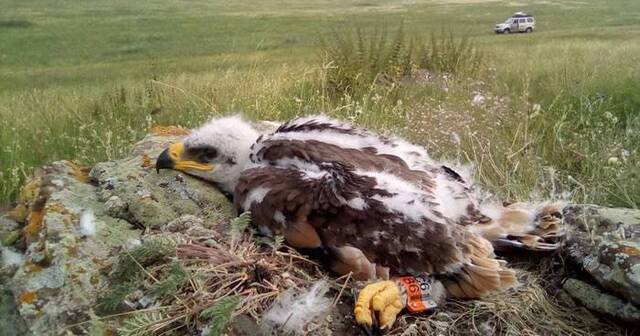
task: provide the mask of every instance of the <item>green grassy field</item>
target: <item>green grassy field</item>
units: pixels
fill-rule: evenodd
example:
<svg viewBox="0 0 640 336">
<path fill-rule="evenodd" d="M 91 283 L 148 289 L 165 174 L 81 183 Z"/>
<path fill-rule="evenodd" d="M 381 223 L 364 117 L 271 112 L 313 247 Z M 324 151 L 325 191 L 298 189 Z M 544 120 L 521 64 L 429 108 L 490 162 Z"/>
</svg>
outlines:
<svg viewBox="0 0 640 336">
<path fill-rule="evenodd" d="M 595 1 L 388 1 L 374 0 L 274 1 L 191 1 L 159 0 L 150 2 L 106 1 L 0 0 L 0 203 L 10 202 L 31 168 L 58 159 L 73 159 L 85 164 L 119 157 L 154 124 L 179 124 L 192 127 L 214 115 L 240 111 L 252 118 L 280 119 L 323 111 L 376 129 L 406 136 L 440 155 L 473 163 L 478 169 L 478 182 L 505 199 L 517 199 L 559 197 L 611 205 L 637 207 L 640 203 L 640 171 L 640 2 L 635 0 Z M 449 31 L 457 38 L 470 37 L 485 59 L 474 74 L 463 71 L 453 74 L 433 72 L 431 80 L 416 80 L 420 72 L 394 84 L 375 83 L 355 93 L 330 93 L 328 77 L 337 64 L 320 53 L 318 37 L 345 34 L 357 26 L 367 32 L 384 27 L 393 32 L 401 23 L 406 37 L 427 41 L 431 35 Z M 534 34 L 494 35 L 491 27 L 519 9 L 536 14 L 538 29 Z M 487 98 L 481 105 L 472 102 L 476 94 Z"/>
</svg>

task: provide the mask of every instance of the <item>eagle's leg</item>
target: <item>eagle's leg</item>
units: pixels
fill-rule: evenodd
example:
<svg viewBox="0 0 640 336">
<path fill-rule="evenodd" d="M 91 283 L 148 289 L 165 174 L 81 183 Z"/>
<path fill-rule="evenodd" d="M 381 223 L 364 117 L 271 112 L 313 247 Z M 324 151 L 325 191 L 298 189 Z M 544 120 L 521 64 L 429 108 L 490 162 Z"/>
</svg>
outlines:
<svg viewBox="0 0 640 336">
<path fill-rule="evenodd" d="M 383 329 L 391 328 L 398 314 L 406 307 L 409 312 L 416 313 L 421 313 L 427 311 L 431 311 L 444 301 L 447 294 L 443 284 L 427 274 L 417 276 L 408 276 L 395 279 L 375 282 L 366 286 L 360 292 L 357 299 L 354 311 L 357 322 L 366 326 L 372 326 L 375 324 Z"/>
<path fill-rule="evenodd" d="M 373 263 L 371 263 L 361 250 L 357 248 L 349 246 L 343 246 L 343 247 L 331 249 L 333 253 L 334 260 L 331 266 L 332 270 L 337 273 L 343 275 L 350 273 L 352 274 L 352 278 L 356 280 L 366 280 L 375 279 L 379 272 L 382 276 L 382 270 Z M 388 276 L 388 269 L 387 271 L 387 278 Z"/>
<path fill-rule="evenodd" d="M 397 315 L 405 306 L 406 298 L 401 293 L 401 289 L 395 281 L 385 280 L 389 278 L 389 269 L 371 262 L 369 260 L 360 249 L 349 246 L 343 246 L 341 247 L 332 249 L 334 260 L 331 266 L 332 270 L 340 274 L 346 274 L 351 273 L 352 279 L 367 281 L 365 280 L 382 279 L 383 281 L 375 282 L 366 286 L 359 294 L 354 311 L 356 319 L 359 323 L 369 326 L 378 325 L 382 327 L 390 327 L 394 322 Z M 373 323 L 376 318 L 377 323 Z"/>
</svg>

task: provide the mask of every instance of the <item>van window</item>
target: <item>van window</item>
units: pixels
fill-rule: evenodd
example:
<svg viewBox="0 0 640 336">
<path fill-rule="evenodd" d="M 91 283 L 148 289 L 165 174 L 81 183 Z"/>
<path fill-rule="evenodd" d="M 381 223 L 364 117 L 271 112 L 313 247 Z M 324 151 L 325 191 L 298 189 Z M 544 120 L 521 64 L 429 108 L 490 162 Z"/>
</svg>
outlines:
<svg viewBox="0 0 640 336">
<path fill-rule="evenodd" d="M 526 22 L 524 18 L 520 18 L 522 19 L 519 19 L 519 23 L 525 23 Z"/>
<path fill-rule="evenodd" d="M 527 18 L 527 22 L 533 22 L 533 18 Z"/>
</svg>

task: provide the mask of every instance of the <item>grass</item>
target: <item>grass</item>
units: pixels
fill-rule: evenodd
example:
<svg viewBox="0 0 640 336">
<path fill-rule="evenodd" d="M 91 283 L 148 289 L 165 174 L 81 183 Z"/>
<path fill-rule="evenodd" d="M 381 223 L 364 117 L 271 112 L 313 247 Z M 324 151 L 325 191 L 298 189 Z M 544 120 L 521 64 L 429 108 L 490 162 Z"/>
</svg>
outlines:
<svg viewBox="0 0 640 336">
<path fill-rule="evenodd" d="M 9 203 L 32 168 L 57 159 L 73 159 L 86 164 L 125 156 L 130 146 L 156 124 L 197 125 L 213 115 L 242 111 L 251 118 L 284 120 L 295 116 L 323 111 L 384 132 L 400 134 L 427 146 L 433 154 L 475 164 L 479 183 L 505 200 L 557 197 L 616 206 L 636 207 L 640 204 L 639 161 L 640 134 L 640 18 L 640 3 L 634 0 L 598 1 L 525 1 L 516 6 L 507 1 L 348 1 L 326 0 L 312 3 L 301 1 L 192 1 L 159 0 L 154 2 L 96 1 L 78 2 L 45 0 L 29 1 L 1 0 L 5 9 L 0 15 L 0 203 Z M 418 66 L 390 82 L 367 81 L 355 93 L 345 89 L 330 91 L 336 58 L 321 52 L 320 36 L 335 41 L 331 34 L 346 34 L 359 27 L 368 40 L 373 32 L 386 29 L 391 42 L 401 21 L 405 38 L 426 41 L 446 30 L 459 42 L 468 38 L 484 62 L 462 71 Z M 526 35 L 495 36 L 491 26 L 517 10 L 531 11 L 537 16 L 538 32 Z M 349 78 L 366 73 L 358 68 Z"/>
</svg>

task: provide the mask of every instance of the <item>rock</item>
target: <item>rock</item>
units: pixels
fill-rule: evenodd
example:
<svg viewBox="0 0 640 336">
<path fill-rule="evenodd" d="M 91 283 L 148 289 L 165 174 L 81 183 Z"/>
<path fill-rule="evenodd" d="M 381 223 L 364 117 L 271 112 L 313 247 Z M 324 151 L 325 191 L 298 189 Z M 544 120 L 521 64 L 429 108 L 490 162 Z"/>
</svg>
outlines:
<svg viewBox="0 0 640 336">
<path fill-rule="evenodd" d="M 234 208 L 223 194 L 219 192 L 209 184 L 203 181 L 188 177 L 183 174 L 165 169 L 158 174 L 154 169 L 140 167 L 143 163 L 143 155 L 150 157 L 155 157 L 171 143 L 179 138 L 168 136 L 148 136 L 132 149 L 132 153 L 144 153 L 139 156 L 133 156 L 123 160 L 101 163 L 97 164 L 91 171 L 90 175 L 98 184 L 98 193 L 108 208 L 110 215 L 142 227 L 160 229 L 169 222 L 183 215 L 195 215 L 203 219 L 206 227 L 213 227 L 235 214 Z"/>
<path fill-rule="evenodd" d="M 7 216 L 0 217 L 0 234 L 5 238 L 12 232 L 18 232 L 16 245 L 24 248 L 24 262 L 20 265 L 2 266 L 0 290 L 10 294 L 12 301 L 3 296 L 0 311 L 15 309 L 17 318 L 23 319 L 30 332 L 35 335 L 48 335 L 64 331 L 66 326 L 89 320 L 95 316 L 94 307 L 99 296 L 109 286 L 108 275 L 120 251 L 140 244 L 142 229 L 149 228 L 161 229 L 171 222 L 167 231 L 195 223 L 204 232 L 235 216 L 234 208 L 227 198 L 209 184 L 173 171 L 162 171 L 159 175 L 148 163 L 170 143 L 179 140 L 178 136 L 168 134 L 148 136 L 133 147 L 130 156 L 121 160 L 99 163 L 90 171 L 67 161 L 60 161 L 38 170 L 24 188 L 18 201 L 18 206 Z M 12 309 L 6 302 L 16 304 Z"/>
<path fill-rule="evenodd" d="M 576 299 L 587 308 L 591 310 L 603 313 L 629 323 L 637 325 L 640 323 L 640 311 L 637 307 L 614 296 L 604 293 L 595 287 L 588 284 L 582 281 L 570 278 L 565 281 L 562 288 L 572 297 Z"/>
<path fill-rule="evenodd" d="M 8 290 L 0 290 L 0 317 L 0 336 L 5 336 L 22 335 L 26 334 L 28 330 L 24 321 L 17 311 L 17 308 L 12 295 Z"/>
<path fill-rule="evenodd" d="M 565 209 L 565 221 L 569 230 L 569 238 L 567 242 L 568 256 L 586 272 L 597 281 L 600 286 L 630 301 L 636 305 L 640 305 L 640 210 L 607 208 L 588 205 L 581 206 L 570 206 Z"/>
<path fill-rule="evenodd" d="M 17 239 L 16 234 L 19 230 L 19 224 L 8 216 L 4 215 L 0 215 L 0 241 L 3 245 L 8 246 L 12 246 L 16 239 Z"/>
</svg>

